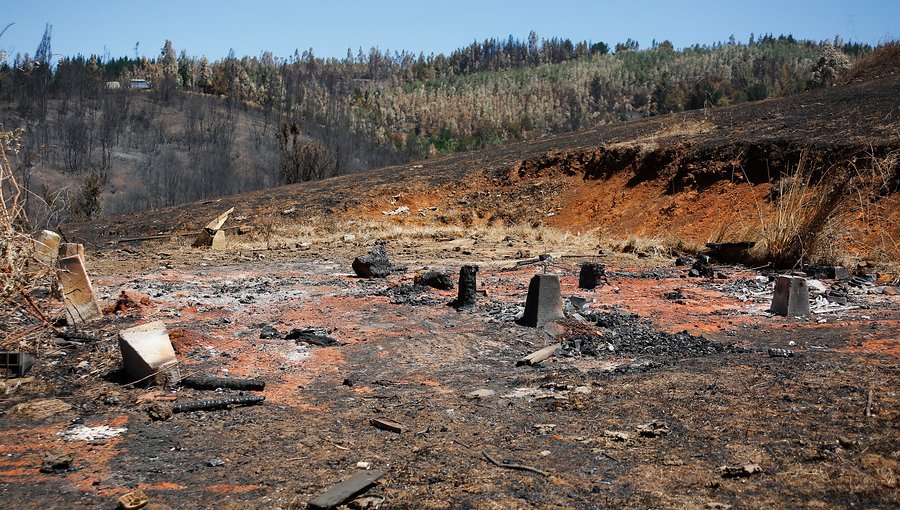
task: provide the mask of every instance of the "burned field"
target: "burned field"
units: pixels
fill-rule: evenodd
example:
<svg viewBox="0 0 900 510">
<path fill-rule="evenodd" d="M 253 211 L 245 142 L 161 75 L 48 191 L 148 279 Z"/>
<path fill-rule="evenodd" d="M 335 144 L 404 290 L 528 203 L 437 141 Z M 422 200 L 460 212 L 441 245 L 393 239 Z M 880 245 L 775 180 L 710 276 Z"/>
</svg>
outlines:
<svg viewBox="0 0 900 510">
<path fill-rule="evenodd" d="M 596 290 L 579 289 L 579 262 L 563 258 L 541 266 L 481 260 L 475 306 L 455 308 L 458 291 L 415 286 L 416 260 L 400 258 L 406 269 L 383 278 L 360 278 L 349 271 L 349 259 L 238 261 L 200 266 L 190 262 L 203 252 L 184 249 L 165 267 L 145 267 L 140 276 L 103 271 L 133 254 L 114 252 L 97 262 L 96 290 L 111 303 L 124 288 L 149 298 L 120 300 L 120 311 L 84 328 L 85 338 L 59 339 L 39 356 L 28 381 L 3 396 L 1 483 L 6 507 L 114 507 L 117 497 L 139 487 L 156 508 L 299 508 L 357 471 L 378 470 L 384 475 L 359 503 L 391 508 L 702 508 L 841 507 L 884 508 L 897 505 L 897 366 L 900 307 L 895 296 L 857 290 L 849 299 L 856 308 L 789 318 L 769 314 L 771 281 L 755 272 L 716 265 L 720 278 L 689 277 L 689 267 L 611 267 Z M 116 338 L 119 330 L 154 320 L 165 321 L 183 377 L 212 376 L 264 381 L 263 391 L 125 385 Z M 567 316 L 536 327 L 519 326 L 530 278 L 543 272 L 558 276 Z M 264 395 L 263 403 L 172 413 L 174 407 L 187 402 Z M 562 346 L 549 358 L 531 366 L 516 361 L 557 341 Z M 436 260 L 429 268 L 452 274 L 456 261 Z M 34 402 L 52 399 L 63 404 L 44 412 Z M 40 471 L 54 455 L 68 462 Z"/>
<path fill-rule="evenodd" d="M 114 508 L 117 502 L 147 508 L 595 508 L 887 508 L 899 506 L 900 304 L 897 261 L 900 141 L 894 106 L 900 79 L 888 77 L 779 99 L 654 118 L 370 172 L 175 207 L 157 212 L 63 226 L 66 239 L 47 237 L 60 247 L 33 253 L 47 259 L 44 271 L 1 322 L 4 379 L 0 379 L 0 497 L 6 508 Z M 752 260 L 745 248 L 762 239 L 774 246 L 772 219 L 812 209 L 821 213 L 787 238 L 817 241 L 828 264 L 775 271 Z M 816 186 L 785 187 L 802 169 L 801 160 L 815 167 Z M 814 200 L 830 190 L 850 191 L 833 202 Z M 783 206 L 791 188 L 802 198 L 793 209 Z M 72 293 L 89 275 L 95 292 Z"/>
</svg>

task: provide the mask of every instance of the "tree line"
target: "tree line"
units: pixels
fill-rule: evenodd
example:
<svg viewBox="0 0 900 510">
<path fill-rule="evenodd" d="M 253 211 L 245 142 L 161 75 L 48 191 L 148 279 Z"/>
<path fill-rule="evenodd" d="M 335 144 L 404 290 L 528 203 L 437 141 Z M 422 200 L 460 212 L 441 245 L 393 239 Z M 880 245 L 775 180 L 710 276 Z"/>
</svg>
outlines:
<svg viewBox="0 0 900 510">
<path fill-rule="evenodd" d="M 479 148 L 541 133 L 573 130 L 621 120 L 698 108 L 706 108 L 794 93 L 836 79 L 835 72 L 813 72 L 823 55 L 850 60 L 872 49 L 868 46 L 840 41 L 811 41 L 771 35 L 677 49 L 668 41 L 655 42 L 643 50 L 633 39 L 614 44 L 557 38 L 541 39 L 532 31 L 524 41 L 512 37 L 477 41 L 445 55 L 358 49 L 341 58 L 318 58 L 311 48 L 281 59 L 268 52 L 238 58 L 233 51 L 219 61 L 193 56 L 166 40 L 156 58 L 136 57 L 66 56 L 52 63 L 50 26 L 33 56 L 19 55 L 0 64 L 0 99 L 27 126 L 26 149 L 18 164 L 24 173 L 40 165 L 52 165 L 69 174 L 83 176 L 83 186 L 69 198 L 74 213 L 87 217 L 100 211 L 94 196 L 108 185 L 115 151 L 138 155 L 133 166 L 140 171 L 145 190 L 139 208 L 151 208 L 223 194 L 324 177 L 440 154 Z M 150 82 L 150 92 L 131 91 L 127 85 L 134 79 Z M 237 130 L 237 125 L 249 126 L 253 155 L 246 155 L 248 134 Z"/>
</svg>

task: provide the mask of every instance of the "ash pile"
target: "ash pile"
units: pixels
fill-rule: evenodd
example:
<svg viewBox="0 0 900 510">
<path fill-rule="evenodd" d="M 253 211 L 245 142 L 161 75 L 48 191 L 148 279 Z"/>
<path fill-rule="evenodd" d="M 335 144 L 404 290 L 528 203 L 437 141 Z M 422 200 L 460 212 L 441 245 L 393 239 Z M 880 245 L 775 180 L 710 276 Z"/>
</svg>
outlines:
<svg viewBox="0 0 900 510">
<path fill-rule="evenodd" d="M 584 315 L 587 322 L 596 325 L 596 330 L 592 332 L 585 331 L 576 333 L 566 339 L 558 352 L 560 355 L 573 357 L 578 356 L 605 357 L 613 358 L 647 356 L 674 358 L 696 357 L 738 351 L 736 347 L 718 344 L 700 336 L 691 335 L 687 332 L 671 333 L 655 330 L 650 322 L 635 314 L 608 311 L 591 313 Z"/>
</svg>

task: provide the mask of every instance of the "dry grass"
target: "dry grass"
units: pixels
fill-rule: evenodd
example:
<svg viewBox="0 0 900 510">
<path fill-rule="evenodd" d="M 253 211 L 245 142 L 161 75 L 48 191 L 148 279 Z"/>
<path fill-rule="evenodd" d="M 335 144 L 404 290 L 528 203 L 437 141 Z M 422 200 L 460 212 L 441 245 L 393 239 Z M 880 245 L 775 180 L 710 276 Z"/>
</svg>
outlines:
<svg viewBox="0 0 900 510">
<path fill-rule="evenodd" d="M 27 267 L 32 248 L 30 237 L 22 230 L 27 221 L 24 210 L 23 191 L 17 183 L 7 154 L 17 153 L 20 147 L 19 140 L 22 132 L 0 131 L 0 257 L 2 257 L 2 275 L 0 275 L 0 304 L 6 304 L 17 295 L 28 281 Z"/>
<path fill-rule="evenodd" d="M 782 176 L 773 186 L 773 208 L 768 215 L 759 207 L 761 237 L 763 241 L 753 253 L 758 262 L 771 262 L 776 267 L 794 267 L 807 263 L 836 263 L 851 264 L 854 256 L 843 242 L 848 226 L 855 221 L 860 221 L 865 225 L 866 233 L 872 233 L 871 252 L 876 254 L 882 266 L 900 260 L 900 246 L 894 234 L 899 231 L 886 208 L 890 208 L 896 195 L 898 163 L 900 152 L 896 151 L 876 158 L 874 151 L 864 163 L 851 161 L 820 171 L 808 167 L 806 151 L 802 155 L 794 173 Z"/>
<path fill-rule="evenodd" d="M 640 258 L 669 258 L 681 255 L 692 255 L 703 251 L 704 247 L 697 243 L 692 243 L 679 238 L 651 238 L 632 236 L 624 240 L 607 240 L 600 243 L 617 252 L 633 254 Z"/>
<path fill-rule="evenodd" d="M 847 177 L 839 175 L 834 167 L 818 174 L 807 167 L 807 152 L 803 151 L 794 174 L 784 175 L 774 184 L 773 193 L 774 207 L 769 215 L 760 212 L 761 236 L 763 241 L 756 253 L 757 257 L 778 267 L 794 267 L 810 262 L 834 262 L 837 256 L 832 243 L 836 222 L 849 198 L 847 191 Z"/>
<path fill-rule="evenodd" d="M 49 275 L 53 274 L 52 268 L 39 264 L 33 259 L 34 243 L 28 231 L 28 219 L 25 213 L 23 195 L 26 191 L 17 182 L 8 156 L 17 152 L 20 148 L 21 131 L 0 131 L 0 317 L 5 335 L 0 347 L 7 348 L 31 338 L 39 337 L 51 325 L 48 319 L 30 296 L 30 292 Z"/>
</svg>

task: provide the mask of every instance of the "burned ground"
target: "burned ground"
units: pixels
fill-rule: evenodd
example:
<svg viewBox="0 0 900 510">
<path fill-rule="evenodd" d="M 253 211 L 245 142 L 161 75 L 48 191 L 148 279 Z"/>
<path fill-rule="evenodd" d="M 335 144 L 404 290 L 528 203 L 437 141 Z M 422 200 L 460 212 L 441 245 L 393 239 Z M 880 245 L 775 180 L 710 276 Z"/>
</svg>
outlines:
<svg viewBox="0 0 900 510">
<path fill-rule="evenodd" d="M 186 262 L 203 252 L 186 250 L 173 256 L 172 268 L 147 269 L 139 275 L 105 274 L 95 280 L 101 292 L 113 298 L 122 287 L 150 294 L 153 303 L 129 315 L 110 316 L 87 330 L 100 341 L 44 351 L 33 374 L 41 383 L 23 386 L 4 399 L 4 409 L 39 398 L 59 398 L 74 407 L 45 420 L 2 419 L 2 488 L 8 508 L 27 508 L 37 498 L 45 508 L 106 507 L 129 488 L 142 487 L 158 508 L 299 508 L 326 488 L 351 474 L 361 460 L 387 473 L 375 492 L 388 498 L 384 508 L 704 508 L 710 502 L 741 507 L 887 508 L 897 503 L 897 339 L 900 310 L 895 296 L 857 295 L 851 301 L 867 308 L 800 319 L 772 317 L 765 302 L 739 299 L 753 273 L 726 267 L 727 279 L 685 278 L 686 269 L 614 268 L 607 284 L 594 291 L 578 290 L 576 265 L 562 263 L 549 269 L 560 276 L 564 295 L 590 299 L 580 321 L 571 314 L 558 330 L 526 328 L 513 322 L 535 267 L 485 262 L 479 271 L 479 305 L 461 312 L 448 306 L 455 292 L 412 287 L 412 273 L 371 280 L 351 276 L 348 260 L 234 261 L 201 268 Z M 184 373 L 257 378 L 266 381 L 265 402 L 258 406 L 160 416 L 155 409 L 172 403 L 140 400 L 154 389 L 125 387 L 117 377 L 116 330 L 148 319 L 166 320 Z M 515 366 L 517 358 L 552 342 L 551 335 L 608 340 L 614 350 L 561 354 L 535 367 Z M 125 434 L 104 441 L 66 441 L 57 434 L 74 423 L 127 427 Z M 259 338 L 268 325 L 283 333 L 295 328 L 322 328 L 343 345 L 323 348 L 283 337 Z M 38 473 L 46 451 L 75 453 L 71 468 L 51 474 Z M 240 392 L 178 389 L 175 402 L 236 395 Z M 763 472 L 736 478 L 722 477 L 719 467 L 758 464 Z M 528 465 L 548 475 L 498 468 L 485 460 L 482 450 L 498 461 Z M 370 426 L 371 418 L 388 418 L 405 426 L 400 435 Z M 794 358 L 769 357 L 769 347 L 792 349 Z M 109 255 L 102 267 L 112 266 L 123 253 Z M 675 291 L 682 296 L 677 305 L 665 297 Z M 870 416 L 865 415 L 870 390 L 874 401 Z"/>
</svg>

